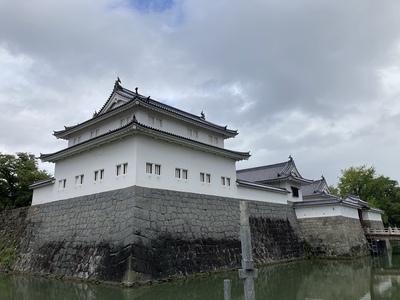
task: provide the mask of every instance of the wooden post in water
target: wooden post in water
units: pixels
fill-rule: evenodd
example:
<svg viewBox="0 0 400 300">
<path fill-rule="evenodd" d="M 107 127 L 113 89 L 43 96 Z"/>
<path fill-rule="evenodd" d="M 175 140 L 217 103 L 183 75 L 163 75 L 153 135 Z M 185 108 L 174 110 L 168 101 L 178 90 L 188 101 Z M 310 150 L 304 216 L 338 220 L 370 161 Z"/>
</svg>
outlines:
<svg viewBox="0 0 400 300">
<path fill-rule="evenodd" d="M 255 300 L 254 280 L 258 275 L 258 270 L 254 268 L 254 263 L 252 257 L 251 233 L 250 231 L 248 201 L 240 201 L 240 233 L 241 237 L 242 259 L 242 269 L 239 269 L 239 278 L 244 279 L 244 300 Z"/>
</svg>

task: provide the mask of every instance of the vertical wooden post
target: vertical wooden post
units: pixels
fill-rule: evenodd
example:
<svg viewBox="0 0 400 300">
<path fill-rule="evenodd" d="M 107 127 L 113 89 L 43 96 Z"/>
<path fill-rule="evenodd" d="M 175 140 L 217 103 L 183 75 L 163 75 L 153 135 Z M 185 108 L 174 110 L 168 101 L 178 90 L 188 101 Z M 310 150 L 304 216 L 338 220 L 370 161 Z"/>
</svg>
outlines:
<svg viewBox="0 0 400 300">
<path fill-rule="evenodd" d="M 229 279 L 225 279 L 224 282 L 224 300 L 231 300 L 231 281 Z"/>
<path fill-rule="evenodd" d="M 251 233 L 250 231 L 248 201 L 240 201 L 240 222 L 241 226 L 240 228 L 242 255 L 242 269 L 239 269 L 239 278 L 244 279 L 244 292 L 245 300 L 255 300 L 254 280 L 258 275 L 258 270 L 254 268 L 254 263 L 252 257 Z"/>
</svg>

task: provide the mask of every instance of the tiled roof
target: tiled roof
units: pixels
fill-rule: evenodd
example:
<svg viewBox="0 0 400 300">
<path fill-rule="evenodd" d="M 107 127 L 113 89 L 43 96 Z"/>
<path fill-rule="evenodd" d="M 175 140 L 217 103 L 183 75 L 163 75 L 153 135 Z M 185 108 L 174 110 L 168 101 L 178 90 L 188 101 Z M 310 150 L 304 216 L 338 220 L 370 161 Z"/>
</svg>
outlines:
<svg viewBox="0 0 400 300">
<path fill-rule="evenodd" d="M 290 157 L 288 161 L 280 163 L 269 165 L 252 168 L 247 169 L 237 170 L 237 179 L 246 181 L 251 182 L 262 182 L 264 183 L 273 182 L 290 179 L 297 180 L 306 183 L 312 182 L 311 181 L 303 178 L 298 172 L 293 159 Z"/>
<path fill-rule="evenodd" d="M 242 180 L 238 180 L 237 178 L 236 182 L 240 185 L 245 186 L 249 186 L 253 188 L 259 188 L 257 189 L 267 190 L 280 193 L 286 194 L 291 193 L 284 188 L 277 187 L 259 183 L 250 182 Z"/>
<path fill-rule="evenodd" d="M 326 181 L 324 177 L 323 177 L 319 180 L 314 180 L 311 184 L 307 185 L 305 185 L 302 187 L 302 191 L 303 197 L 309 196 L 317 194 L 330 194 L 329 191 Z"/>
<path fill-rule="evenodd" d="M 359 209 L 366 210 L 370 210 L 379 213 L 383 213 L 383 211 L 375 208 L 371 208 L 369 204 L 358 197 L 353 195 L 347 195 L 343 200 L 339 196 L 323 193 L 317 193 L 314 195 L 309 195 L 305 201 L 299 202 L 294 203 L 294 207 L 311 207 L 315 206 L 338 205 L 343 205 L 353 207 Z"/>
<path fill-rule="evenodd" d="M 72 146 L 56 152 L 48 154 L 41 154 L 40 159 L 44 161 L 55 161 L 63 157 L 72 155 L 89 149 L 111 141 L 122 136 L 131 134 L 131 133 L 139 131 L 145 134 L 156 135 L 160 138 L 163 138 L 169 141 L 174 141 L 181 145 L 190 145 L 193 147 L 214 153 L 230 157 L 237 160 L 248 159 L 250 156 L 249 152 L 240 152 L 218 147 L 191 139 L 174 134 L 139 123 L 134 116 L 133 120 L 127 124 L 123 126 L 105 133 L 93 138 Z"/>
<path fill-rule="evenodd" d="M 358 196 L 347 194 L 344 198 L 344 200 L 355 203 L 357 203 L 362 206 L 369 207 L 371 206 L 365 201 L 359 198 Z"/>
<path fill-rule="evenodd" d="M 325 206 L 342 204 L 344 202 L 338 197 L 332 197 L 334 198 L 330 198 L 322 200 L 318 199 L 319 200 L 312 200 L 308 201 L 294 202 L 293 205 L 295 208 L 300 207 L 304 207 L 321 206 Z"/>
<path fill-rule="evenodd" d="M 98 113 L 94 115 L 93 118 L 79 124 L 72 126 L 64 126 L 65 129 L 53 132 L 55 136 L 60 137 L 66 134 L 71 130 L 84 127 L 86 125 L 91 124 L 103 118 L 118 108 L 121 109 L 128 106 L 137 100 L 140 104 L 161 110 L 163 112 L 172 114 L 178 117 L 186 119 L 188 121 L 195 122 L 197 125 L 216 130 L 228 137 L 232 137 L 238 134 L 237 130 L 228 129 L 227 126 L 221 126 L 208 121 L 201 117 L 173 107 L 132 91 L 121 86 L 115 87 L 113 91 Z M 127 100 L 127 102 L 111 110 L 106 110 L 109 103 L 113 98 L 114 95 L 119 95 Z"/>
<path fill-rule="evenodd" d="M 31 189 L 35 189 L 35 188 L 47 185 L 54 183 L 55 178 L 53 177 L 49 178 L 48 178 L 41 180 L 35 182 L 28 187 Z"/>
</svg>

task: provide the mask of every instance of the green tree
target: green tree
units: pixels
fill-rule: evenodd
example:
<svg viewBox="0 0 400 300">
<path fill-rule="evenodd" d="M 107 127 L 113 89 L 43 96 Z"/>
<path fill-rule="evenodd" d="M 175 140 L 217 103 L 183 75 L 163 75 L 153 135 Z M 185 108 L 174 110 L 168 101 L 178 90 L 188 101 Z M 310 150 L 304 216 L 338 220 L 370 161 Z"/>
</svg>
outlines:
<svg viewBox="0 0 400 300">
<path fill-rule="evenodd" d="M 340 196 L 340 192 L 338 188 L 332 185 L 331 185 L 328 187 L 331 194 L 333 195 Z"/>
<path fill-rule="evenodd" d="M 342 175 L 339 179 L 338 187 L 339 195 L 343 198 L 347 194 L 351 194 L 359 197 L 363 200 L 368 202 L 371 206 L 376 207 L 385 211 L 383 219 L 386 224 L 396 225 L 400 225 L 400 187 L 398 186 L 398 182 L 382 175 L 377 175 L 374 167 L 368 167 L 364 165 L 357 167 L 351 167 L 341 171 Z"/>
<path fill-rule="evenodd" d="M 368 195 L 369 197 L 370 185 L 376 174 L 374 173 L 376 172 L 374 167 L 369 167 L 368 169 L 365 165 L 357 167 L 351 167 L 347 169 L 341 171 L 342 175 L 339 179 L 338 187 L 340 196 L 343 198 L 347 194 L 355 195 L 359 197 L 365 201 Z"/>
<path fill-rule="evenodd" d="M 29 189 L 29 186 L 36 181 L 50 177 L 51 175 L 43 170 L 39 170 L 37 160 L 33 154 L 20 152 L 15 154 L 17 155 L 4 154 L 0 152 L 0 210 L 10 209 L 30 205 L 32 200 L 32 190 Z"/>
</svg>

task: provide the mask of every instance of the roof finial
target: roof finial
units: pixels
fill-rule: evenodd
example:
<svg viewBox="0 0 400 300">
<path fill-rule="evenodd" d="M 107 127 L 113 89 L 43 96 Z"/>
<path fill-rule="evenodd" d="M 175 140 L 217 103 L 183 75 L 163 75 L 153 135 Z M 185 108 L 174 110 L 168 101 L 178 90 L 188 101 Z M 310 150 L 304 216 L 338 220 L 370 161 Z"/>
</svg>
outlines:
<svg viewBox="0 0 400 300">
<path fill-rule="evenodd" d="M 200 114 L 202 119 L 206 120 L 205 119 L 205 114 L 202 110 L 201 113 L 202 114 Z"/>
<path fill-rule="evenodd" d="M 293 159 L 291 155 L 289 155 L 288 159 L 290 160 L 288 161 L 293 161 Z"/>
<path fill-rule="evenodd" d="M 136 87 L 135 90 L 136 94 L 138 94 L 138 87 Z"/>
<path fill-rule="evenodd" d="M 121 88 L 121 81 L 119 77 L 117 77 L 117 78 L 114 85 L 114 89 L 118 89 Z"/>
</svg>

